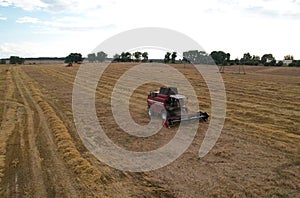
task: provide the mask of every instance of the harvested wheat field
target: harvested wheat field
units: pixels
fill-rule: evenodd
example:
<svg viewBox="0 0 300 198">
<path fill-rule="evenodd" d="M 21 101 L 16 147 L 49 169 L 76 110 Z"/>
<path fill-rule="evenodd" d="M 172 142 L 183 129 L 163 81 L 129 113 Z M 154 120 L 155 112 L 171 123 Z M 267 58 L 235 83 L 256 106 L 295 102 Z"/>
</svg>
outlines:
<svg viewBox="0 0 300 198">
<path fill-rule="evenodd" d="M 203 158 L 198 158 L 198 152 L 209 123 L 201 122 L 196 136 L 192 144 L 183 155 L 169 165 L 154 171 L 139 173 L 125 172 L 112 168 L 98 160 L 86 149 L 77 133 L 73 119 L 72 108 L 72 97 L 73 83 L 79 66 L 68 67 L 59 64 L 49 65 L 0 66 L 0 189 L 1 197 L 299 197 L 300 185 L 300 68 L 272 67 L 245 67 L 247 75 L 236 74 L 238 67 L 228 67 L 222 75 L 225 84 L 227 99 L 227 111 L 225 123 L 222 133 L 213 149 Z M 115 84 L 122 74 L 135 64 L 113 63 L 105 71 L 99 82 L 96 93 L 96 108 L 99 121 L 107 136 L 117 144 L 129 150 L 140 151 L 150 151 L 167 143 L 175 135 L 177 127 L 169 129 L 164 128 L 158 133 L 150 137 L 140 138 L 124 133 L 114 120 L 111 109 L 111 95 Z M 150 90 L 156 89 L 161 85 L 156 83 L 147 83 L 137 88 L 131 97 L 129 106 L 131 115 L 137 123 L 144 125 L 149 122 L 146 99 Z M 201 76 L 190 65 L 171 65 L 184 74 L 194 88 L 198 97 L 200 110 L 210 113 L 210 101 L 208 89 Z M 125 86 L 132 85 L 129 79 Z"/>
</svg>

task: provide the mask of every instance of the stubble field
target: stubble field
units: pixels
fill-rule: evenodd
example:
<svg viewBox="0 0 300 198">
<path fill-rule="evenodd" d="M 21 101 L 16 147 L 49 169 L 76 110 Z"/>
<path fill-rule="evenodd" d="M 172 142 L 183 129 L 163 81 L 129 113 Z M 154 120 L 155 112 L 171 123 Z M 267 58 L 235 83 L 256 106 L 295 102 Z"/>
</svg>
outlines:
<svg viewBox="0 0 300 198">
<path fill-rule="evenodd" d="M 95 158 L 84 146 L 76 131 L 72 111 L 72 91 L 78 65 L 68 68 L 58 64 L 54 65 L 0 66 L 0 189 L 1 197 L 295 197 L 299 196 L 300 183 L 300 68 L 260 67 L 245 67 L 247 75 L 236 74 L 237 67 L 227 67 L 222 75 L 225 84 L 227 99 L 227 110 L 224 128 L 214 148 L 203 158 L 198 158 L 198 152 L 209 123 L 199 123 L 199 128 L 192 144 L 183 155 L 169 165 L 157 170 L 141 173 L 124 172 L 111 168 Z M 149 151 L 160 147 L 169 142 L 176 132 L 177 128 L 163 129 L 156 135 L 145 138 L 134 137 L 124 133 L 114 120 L 111 109 L 111 95 L 115 84 L 125 71 L 133 67 L 135 63 L 113 63 L 105 71 L 99 82 L 96 93 L 96 106 L 99 122 L 109 138 L 126 149 L 138 151 Z M 131 97 L 129 106 L 131 115 L 137 123 L 144 125 L 148 123 L 146 98 L 149 91 L 158 88 L 160 84 L 148 83 L 137 88 Z M 184 74 L 196 91 L 200 109 L 210 113 L 210 103 L 209 92 L 203 79 L 191 66 L 177 64 L 172 66 Z M 132 84 L 129 79 L 127 86 Z"/>
</svg>

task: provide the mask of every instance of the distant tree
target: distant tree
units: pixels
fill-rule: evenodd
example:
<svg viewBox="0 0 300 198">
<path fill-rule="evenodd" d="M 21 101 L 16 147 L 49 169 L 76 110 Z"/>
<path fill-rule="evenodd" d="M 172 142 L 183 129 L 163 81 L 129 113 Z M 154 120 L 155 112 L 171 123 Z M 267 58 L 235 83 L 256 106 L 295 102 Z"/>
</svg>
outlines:
<svg viewBox="0 0 300 198">
<path fill-rule="evenodd" d="M 184 64 L 191 63 L 190 60 L 189 60 L 184 56 L 182 59 L 182 61 Z"/>
<path fill-rule="evenodd" d="M 177 52 L 173 52 L 171 56 L 171 62 L 174 63 L 175 63 L 176 58 L 177 56 Z"/>
<path fill-rule="evenodd" d="M 294 61 L 287 66 L 294 67 L 300 67 L 300 60 L 292 60 Z"/>
<path fill-rule="evenodd" d="M 271 60 L 271 62 L 269 64 L 269 66 L 276 66 L 276 60 L 275 59 Z"/>
<path fill-rule="evenodd" d="M 124 62 L 131 62 L 132 60 L 131 56 L 132 58 L 132 56 L 130 52 L 127 52 L 125 53 L 126 57 L 126 61 Z"/>
<path fill-rule="evenodd" d="M 235 60 L 230 60 L 229 63 L 231 65 L 235 65 Z"/>
<path fill-rule="evenodd" d="M 65 59 L 65 63 L 77 63 L 82 61 L 83 59 L 81 54 L 79 53 L 70 53 Z"/>
<path fill-rule="evenodd" d="M 212 51 L 210 55 L 217 65 L 224 65 L 226 64 L 227 66 L 227 60 L 228 56 L 225 52 L 221 51 Z M 229 57 L 230 59 L 230 56 Z"/>
<path fill-rule="evenodd" d="M 166 52 L 164 59 L 164 63 L 169 63 L 171 59 L 170 60 L 171 53 L 170 52 Z"/>
<path fill-rule="evenodd" d="M 229 62 L 230 62 L 230 55 L 231 57 L 230 53 L 227 53 L 226 56 L 226 61 Z"/>
<path fill-rule="evenodd" d="M 6 64 L 6 60 L 5 59 L 1 59 L 0 64 Z"/>
<path fill-rule="evenodd" d="M 183 53 L 183 57 L 184 57 L 182 61 L 185 62 L 187 62 L 195 64 L 214 64 L 213 60 L 212 59 L 205 51 L 191 50 L 190 51 L 184 52 Z"/>
<path fill-rule="evenodd" d="M 99 62 L 104 62 L 107 57 L 107 54 L 105 52 L 101 51 L 97 53 L 96 60 Z"/>
<path fill-rule="evenodd" d="M 254 55 L 252 57 L 252 65 L 256 65 L 256 66 L 260 64 L 260 56 Z"/>
<path fill-rule="evenodd" d="M 280 62 L 276 63 L 276 66 L 283 66 L 283 61 L 278 61 Z"/>
<path fill-rule="evenodd" d="M 10 56 L 9 61 L 10 64 L 17 64 L 19 57 L 17 56 Z"/>
<path fill-rule="evenodd" d="M 236 65 L 240 65 L 240 61 L 237 57 L 234 61 L 234 62 Z"/>
<path fill-rule="evenodd" d="M 142 53 L 138 51 L 136 52 L 134 52 L 133 55 L 135 59 L 136 62 L 140 62 L 141 60 Z"/>
<path fill-rule="evenodd" d="M 120 62 L 120 55 L 119 54 L 115 54 L 113 57 L 113 61 L 118 62 Z"/>
<path fill-rule="evenodd" d="M 143 59 L 142 62 L 147 62 L 148 60 L 148 52 L 143 52 L 142 55 Z"/>
<path fill-rule="evenodd" d="M 126 58 L 126 53 L 124 52 L 122 52 L 120 56 L 120 60 L 121 62 L 125 62 Z"/>
<path fill-rule="evenodd" d="M 271 65 L 269 64 L 272 60 L 276 60 L 275 59 L 272 54 L 264 54 L 261 58 L 261 63 L 265 65 L 266 66 Z"/>
<path fill-rule="evenodd" d="M 192 50 L 184 52 L 183 53 L 183 62 L 190 63 L 196 63 L 196 60 L 198 56 L 198 50 Z"/>
<path fill-rule="evenodd" d="M 294 57 L 291 55 L 286 55 L 285 57 L 284 55 L 284 60 L 294 60 Z"/>
<path fill-rule="evenodd" d="M 260 57 L 255 55 L 251 56 L 252 55 L 248 52 L 249 53 L 245 53 L 243 56 L 243 58 L 241 58 L 240 63 L 240 64 L 247 65 L 259 65 L 260 61 Z"/>
<path fill-rule="evenodd" d="M 240 63 L 244 65 L 252 65 L 252 59 L 253 61 L 252 57 L 249 52 L 247 54 L 246 52 L 243 56 L 243 58 L 241 58 Z"/>
<path fill-rule="evenodd" d="M 122 52 L 120 56 L 120 61 L 123 62 L 131 62 L 132 61 L 131 57 L 131 53 L 129 52 Z"/>
<path fill-rule="evenodd" d="M 247 54 L 246 52 L 243 56 L 244 61 L 249 61 L 253 58 L 252 57 L 249 52 Z"/>
<path fill-rule="evenodd" d="M 90 53 L 92 54 L 88 54 L 88 61 L 91 62 L 95 62 L 96 61 L 96 57 L 95 53 Z"/>
<path fill-rule="evenodd" d="M 25 60 L 24 58 L 21 58 L 17 56 L 11 56 L 9 60 L 9 63 L 12 64 L 22 64 L 26 61 Z"/>
</svg>

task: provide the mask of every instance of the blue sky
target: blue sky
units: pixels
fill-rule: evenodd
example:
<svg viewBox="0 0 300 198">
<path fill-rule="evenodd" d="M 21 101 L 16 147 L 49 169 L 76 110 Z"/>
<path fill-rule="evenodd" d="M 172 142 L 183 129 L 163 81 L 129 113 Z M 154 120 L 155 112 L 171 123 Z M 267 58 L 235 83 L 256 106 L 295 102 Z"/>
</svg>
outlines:
<svg viewBox="0 0 300 198">
<path fill-rule="evenodd" d="M 0 0 L 0 58 L 6 58 L 12 55 L 24 57 L 52 57 L 56 56 L 63 57 L 72 52 L 79 52 L 85 56 L 103 41 L 111 36 L 126 30 L 141 27 L 161 27 L 173 29 L 188 35 L 195 40 L 208 52 L 215 50 L 221 50 L 231 53 L 232 58 L 240 58 L 244 53 L 248 52 L 253 55 L 261 56 L 266 53 L 271 53 L 278 59 L 283 59 L 283 55 L 292 54 L 296 59 L 300 59 L 300 47 L 299 42 L 300 28 L 298 28 L 300 20 L 300 0 L 254 0 L 250 1 L 240 0 L 187 0 L 183 1 L 155 0 L 148 1 L 138 0 L 117 1 L 113 0 L 87 0 L 83 1 L 77 0 L 64 1 L 60 0 Z"/>
</svg>

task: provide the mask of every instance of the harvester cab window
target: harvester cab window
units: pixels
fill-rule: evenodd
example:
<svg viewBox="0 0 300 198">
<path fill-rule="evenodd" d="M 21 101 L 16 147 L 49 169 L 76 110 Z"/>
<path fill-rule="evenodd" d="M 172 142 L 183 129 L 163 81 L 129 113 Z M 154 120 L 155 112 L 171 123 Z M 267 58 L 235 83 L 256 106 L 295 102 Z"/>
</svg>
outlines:
<svg viewBox="0 0 300 198">
<path fill-rule="evenodd" d="M 171 106 L 169 107 L 180 107 L 180 101 L 179 103 L 178 99 L 172 97 L 169 99 L 169 103 L 167 103 Z"/>
<path fill-rule="evenodd" d="M 180 107 L 180 103 L 178 99 L 174 99 L 174 107 Z"/>
</svg>

